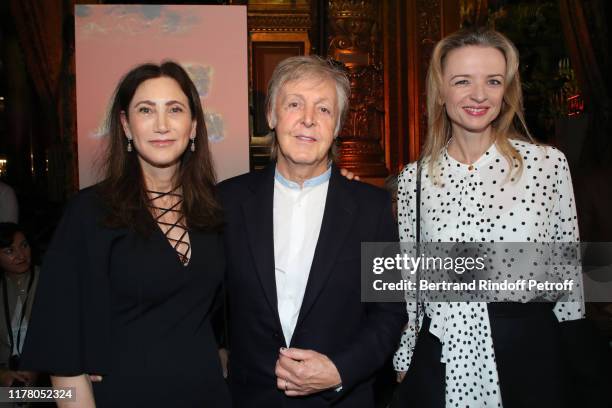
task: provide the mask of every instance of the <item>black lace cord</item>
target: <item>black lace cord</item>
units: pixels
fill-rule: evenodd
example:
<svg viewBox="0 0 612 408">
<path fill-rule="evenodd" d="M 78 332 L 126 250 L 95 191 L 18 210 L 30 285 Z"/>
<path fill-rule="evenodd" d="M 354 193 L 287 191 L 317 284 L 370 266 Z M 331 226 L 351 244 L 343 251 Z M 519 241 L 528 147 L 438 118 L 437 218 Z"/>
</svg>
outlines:
<svg viewBox="0 0 612 408">
<path fill-rule="evenodd" d="M 183 265 L 187 265 L 190 259 L 187 255 L 190 253 L 191 245 L 183 239 L 189 231 L 183 225 L 184 215 L 181 211 L 177 209 L 183 201 L 182 195 L 174 192 L 176 188 L 168 192 L 160 192 L 148 190 L 148 194 L 156 194 L 156 196 L 149 199 L 149 207 L 153 210 L 159 210 L 160 214 L 155 217 L 155 221 L 162 226 L 169 227 L 165 231 L 161 228 L 167 238 L 178 255 L 180 261 Z M 178 200 L 175 204 L 168 208 L 157 206 L 152 202 L 166 196 L 173 196 L 178 198 Z M 170 212 L 174 212 L 179 214 L 176 222 L 172 223 L 165 222 L 159 219 Z M 168 235 L 174 230 L 175 227 L 183 230 L 183 232 L 177 240 Z M 179 247 L 180 245 L 184 245 L 185 250 L 181 251 Z"/>
</svg>

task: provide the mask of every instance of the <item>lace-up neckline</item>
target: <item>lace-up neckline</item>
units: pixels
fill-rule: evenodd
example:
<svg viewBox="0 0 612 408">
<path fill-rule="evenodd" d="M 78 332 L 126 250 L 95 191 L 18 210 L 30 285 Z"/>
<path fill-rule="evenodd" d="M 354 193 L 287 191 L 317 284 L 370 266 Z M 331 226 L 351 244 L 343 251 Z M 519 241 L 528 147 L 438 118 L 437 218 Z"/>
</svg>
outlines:
<svg viewBox="0 0 612 408">
<path fill-rule="evenodd" d="M 189 264 L 191 252 L 191 246 L 189 240 L 188 231 L 185 225 L 184 219 L 184 215 L 181 209 L 183 198 L 182 194 L 176 192 L 178 187 L 168 192 L 162 192 L 147 190 L 149 197 L 148 205 L 159 227 L 164 234 L 166 238 L 177 254 L 181 263 L 185 266 Z M 169 196 L 177 198 L 176 203 L 169 207 L 161 207 L 162 199 Z M 172 224 L 161 219 L 170 213 L 176 213 L 176 221 Z M 172 236 L 172 231 L 180 230 L 178 234 L 178 239 Z"/>
</svg>

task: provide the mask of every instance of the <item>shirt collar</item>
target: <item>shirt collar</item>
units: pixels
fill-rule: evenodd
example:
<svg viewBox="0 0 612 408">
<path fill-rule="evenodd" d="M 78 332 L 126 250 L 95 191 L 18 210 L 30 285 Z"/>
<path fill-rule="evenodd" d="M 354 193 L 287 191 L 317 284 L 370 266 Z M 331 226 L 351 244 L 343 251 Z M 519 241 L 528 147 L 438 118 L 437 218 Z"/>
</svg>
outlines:
<svg viewBox="0 0 612 408">
<path fill-rule="evenodd" d="M 443 153 L 443 159 L 446 164 L 453 170 L 457 170 L 463 172 L 470 172 L 479 169 L 487 163 L 494 158 L 499 158 L 500 154 L 494 141 L 489 148 L 472 164 L 470 165 L 459 162 L 448 154 L 448 142 L 445 147 Z"/>
<path fill-rule="evenodd" d="M 331 163 L 325 172 L 320 175 L 310 179 L 305 180 L 302 186 L 295 182 L 289 180 L 284 177 L 278 170 L 278 168 L 275 168 L 275 180 L 282 184 L 284 186 L 288 188 L 296 190 L 300 190 L 307 187 L 315 187 L 322 184 L 326 182 L 330 179 L 331 175 Z"/>
</svg>

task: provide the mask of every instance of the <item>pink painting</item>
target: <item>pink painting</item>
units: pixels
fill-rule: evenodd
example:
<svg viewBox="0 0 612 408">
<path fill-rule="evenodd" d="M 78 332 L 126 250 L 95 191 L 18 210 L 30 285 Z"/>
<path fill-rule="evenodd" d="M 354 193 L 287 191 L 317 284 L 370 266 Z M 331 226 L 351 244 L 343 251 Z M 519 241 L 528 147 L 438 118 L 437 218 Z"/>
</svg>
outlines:
<svg viewBox="0 0 612 408">
<path fill-rule="evenodd" d="M 104 150 L 106 134 L 104 119 L 114 89 L 120 78 L 135 65 L 147 62 L 158 63 L 165 59 L 174 60 L 186 68 L 197 87 L 204 107 L 211 148 L 219 181 L 249 171 L 248 87 L 246 6 L 134 5 L 75 5 L 77 109 L 79 179 L 81 188 L 94 184 L 102 178 L 98 166 Z"/>
</svg>

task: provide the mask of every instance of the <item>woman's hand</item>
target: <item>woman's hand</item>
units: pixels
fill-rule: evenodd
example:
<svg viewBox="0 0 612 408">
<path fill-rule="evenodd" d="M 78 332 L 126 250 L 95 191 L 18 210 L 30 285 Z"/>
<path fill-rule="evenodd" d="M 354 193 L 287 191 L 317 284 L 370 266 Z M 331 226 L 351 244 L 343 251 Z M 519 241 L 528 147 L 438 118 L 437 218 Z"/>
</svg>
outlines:
<svg viewBox="0 0 612 408">
<path fill-rule="evenodd" d="M 38 373 L 37 372 L 27 371 L 17 371 L 17 373 L 21 376 L 27 380 L 24 382 L 26 386 L 33 386 L 35 383 L 38 377 Z"/>
<path fill-rule="evenodd" d="M 12 386 L 13 382 L 18 381 L 28 385 L 29 382 L 29 378 L 26 374 L 26 372 L 21 372 L 4 369 L 0 369 L 0 385 L 4 387 L 8 387 Z"/>
<path fill-rule="evenodd" d="M 406 371 L 397 371 L 396 374 L 396 379 L 397 383 L 401 383 L 404 379 L 406 375 Z"/>
<path fill-rule="evenodd" d="M 74 400 L 56 400 L 58 408 L 72 408 L 76 407 L 83 408 L 96 408 L 90 377 L 86 374 L 81 375 L 68 377 L 60 376 L 51 376 L 51 382 L 54 388 L 74 388 L 76 399 L 76 405 Z"/>
</svg>

